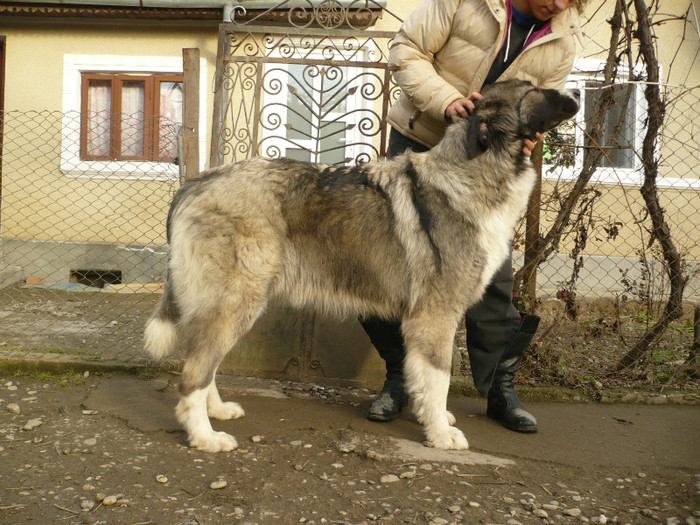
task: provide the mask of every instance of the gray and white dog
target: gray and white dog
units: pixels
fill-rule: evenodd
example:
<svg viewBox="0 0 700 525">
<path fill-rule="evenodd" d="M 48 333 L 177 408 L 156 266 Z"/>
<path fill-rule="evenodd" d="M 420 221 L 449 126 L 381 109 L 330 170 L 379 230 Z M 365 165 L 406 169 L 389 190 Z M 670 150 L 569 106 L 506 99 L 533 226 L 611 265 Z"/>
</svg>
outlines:
<svg viewBox="0 0 700 525">
<path fill-rule="evenodd" d="M 445 449 L 467 449 L 469 444 L 446 408 L 453 342 L 457 325 L 466 309 L 479 301 L 491 278 L 506 258 L 516 222 L 523 212 L 536 177 L 530 161 L 523 153 L 522 139 L 550 129 L 577 114 L 578 92 L 540 89 L 524 81 L 509 81 L 486 88 L 472 115 L 449 126 L 442 141 L 426 153 L 408 152 L 394 158 L 350 167 L 336 167 L 288 160 L 256 158 L 210 170 L 181 188 L 171 204 L 167 227 L 170 250 L 168 276 L 163 295 L 145 330 L 145 349 L 156 359 L 171 353 L 180 334 L 186 351 L 176 415 L 186 431 L 190 446 L 212 452 L 233 450 L 238 444 L 232 435 L 214 431 L 208 418 L 229 419 L 245 415 L 239 404 L 220 400 L 214 376 L 224 356 L 258 319 L 273 296 L 284 299 L 294 306 L 315 308 L 340 316 L 374 316 L 400 320 L 406 348 L 405 377 L 416 418 L 424 427 L 427 445 Z"/>
</svg>

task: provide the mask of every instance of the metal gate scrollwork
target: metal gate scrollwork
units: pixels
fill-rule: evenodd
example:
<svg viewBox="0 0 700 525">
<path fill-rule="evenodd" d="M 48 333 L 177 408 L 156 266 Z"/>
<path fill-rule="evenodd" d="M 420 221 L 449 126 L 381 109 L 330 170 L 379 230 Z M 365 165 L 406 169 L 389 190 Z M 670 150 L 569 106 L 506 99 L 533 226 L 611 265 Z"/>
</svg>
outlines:
<svg viewBox="0 0 700 525">
<path fill-rule="evenodd" d="M 287 1 L 265 10 L 252 11 L 239 4 L 230 11 L 231 22 L 220 25 L 215 88 L 210 167 L 257 156 L 284 157 L 336 165 L 361 163 L 385 155 L 387 136 L 386 115 L 391 101 L 398 95 L 398 87 L 392 82 L 387 65 L 387 50 L 394 33 L 367 29 L 386 12 L 380 4 L 368 0 L 346 3 L 327 0 L 316 4 L 306 1 Z"/>
</svg>

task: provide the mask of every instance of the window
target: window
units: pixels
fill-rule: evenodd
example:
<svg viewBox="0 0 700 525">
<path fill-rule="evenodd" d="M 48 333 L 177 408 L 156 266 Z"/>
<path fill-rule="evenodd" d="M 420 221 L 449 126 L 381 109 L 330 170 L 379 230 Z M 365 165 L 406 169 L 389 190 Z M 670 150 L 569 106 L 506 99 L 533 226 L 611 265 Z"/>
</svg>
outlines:
<svg viewBox="0 0 700 525">
<path fill-rule="evenodd" d="M 85 160 L 127 160 L 172 162 L 177 155 L 177 137 L 180 131 L 182 120 L 183 88 L 182 75 L 162 74 L 82 73 L 80 159 Z"/>
<path fill-rule="evenodd" d="M 179 104 L 173 100 L 180 100 L 183 69 L 183 56 L 81 55 L 65 54 L 63 58 L 62 117 L 60 170 L 63 174 L 70 177 L 125 179 L 176 180 L 180 177 L 178 166 L 170 162 L 176 155 L 176 138 L 180 128 Z M 125 117 L 126 133 L 114 134 L 116 127 L 122 127 L 121 118 L 106 118 L 107 114 L 112 113 L 113 88 L 111 82 L 103 84 L 102 97 L 93 101 L 95 112 L 104 111 L 102 120 L 91 125 L 89 135 L 83 107 L 87 100 L 83 93 L 84 75 L 105 75 L 95 81 L 106 80 L 121 76 L 130 81 L 150 78 L 153 83 L 149 88 L 148 83 L 130 87 L 143 88 L 144 109 L 148 95 L 157 106 Z M 200 57 L 199 143 L 200 169 L 205 168 L 207 141 L 207 60 Z M 145 125 L 138 127 L 139 117 L 143 118 Z M 130 95 L 136 97 L 140 89 L 134 89 Z M 152 125 L 150 139 L 146 125 Z M 161 105 L 161 93 L 167 98 Z M 123 152 L 122 143 L 126 146 Z"/>
<path fill-rule="evenodd" d="M 362 61 L 371 50 L 369 45 L 352 53 L 350 58 L 344 57 L 342 43 L 332 39 L 318 39 L 310 52 L 306 47 L 309 43 L 291 40 L 288 47 L 295 51 L 295 63 L 277 63 L 278 53 L 272 53 L 263 80 L 264 107 L 262 113 L 263 133 L 260 153 L 267 156 L 279 156 L 334 165 L 352 164 L 369 160 L 372 155 L 371 139 L 380 127 L 379 118 L 372 109 L 371 95 L 382 94 L 374 85 L 374 78 L 368 70 L 347 64 Z M 336 59 L 330 64 L 325 55 L 331 56 Z M 274 50 L 283 46 L 275 40 Z"/>
<path fill-rule="evenodd" d="M 646 103 L 643 92 L 644 84 L 627 82 L 625 68 L 621 68 L 620 77 L 614 87 L 614 103 L 606 115 L 600 145 L 605 147 L 615 130 L 620 125 L 616 140 L 607 146 L 599 167 L 591 179 L 593 183 L 609 184 L 642 185 L 642 169 L 639 153 L 645 130 L 646 110 Z M 581 108 L 574 123 L 562 126 L 547 137 L 545 145 L 545 162 L 559 161 L 564 165 L 559 169 L 545 169 L 545 178 L 569 180 L 574 179 L 578 174 L 583 162 L 585 151 L 591 147 L 596 147 L 587 137 L 594 122 L 595 110 L 599 103 L 601 95 L 603 62 L 584 58 L 576 63 L 574 70 L 567 83 L 567 87 L 581 89 Z"/>
<path fill-rule="evenodd" d="M 601 140 L 601 145 L 612 143 L 601 160 L 601 167 L 629 169 L 635 169 L 635 152 L 638 111 L 635 95 L 636 88 L 633 84 L 625 83 L 616 85 L 612 88 L 614 92 L 614 104 L 609 110 L 605 118 Z M 594 120 L 595 108 L 598 107 L 602 94 L 599 89 L 599 85 L 594 82 L 586 82 L 586 88 L 584 92 L 584 120 L 587 133 L 591 130 Z M 616 141 L 609 142 L 618 125 L 620 129 L 616 137 Z M 585 139 L 586 146 L 591 146 L 590 141 Z M 624 109 L 625 114 L 621 115 Z"/>
</svg>

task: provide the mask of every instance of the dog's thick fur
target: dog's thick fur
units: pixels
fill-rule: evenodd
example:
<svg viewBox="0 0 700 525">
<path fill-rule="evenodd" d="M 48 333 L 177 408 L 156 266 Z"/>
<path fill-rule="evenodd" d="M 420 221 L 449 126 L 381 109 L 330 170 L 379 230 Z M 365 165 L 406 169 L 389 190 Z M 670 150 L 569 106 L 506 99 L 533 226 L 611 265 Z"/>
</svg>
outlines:
<svg viewBox="0 0 700 525">
<path fill-rule="evenodd" d="M 428 444 L 439 448 L 464 450 L 469 444 L 446 409 L 454 334 L 464 311 L 479 300 L 492 276 L 507 257 L 514 227 L 524 209 L 535 179 L 534 169 L 523 151 L 522 139 L 547 130 L 576 114 L 578 94 L 566 90 L 538 90 L 527 82 L 511 81 L 488 87 L 472 116 L 449 126 L 443 140 L 427 153 L 408 152 L 393 159 L 346 168 L 305 163 L 286 159 L 272 160 L 257 158 L 213 169 L 187 184 L 175 196 L 168 219 L 170 251 L 169 270 L 164 294 L 145 330 L 145 349 L 156 359 L 172 352 L 179 332 L 187 352 L 176 413 L 193 447 L 213 452 L 233 449 L 238 445 L 232 436 L 212 429 L 209 418 L 228 419 L 245 414 L 239 404 L 221 401 L 214 380 L 218 365 L 235 342 L 250 329 L 274 295 L 296 306 L 312 306 L 337 315 L 358 315 L 400 319 L 406 347 L 405 374 L 416 417 L 423 424 Z"/>
</svg>

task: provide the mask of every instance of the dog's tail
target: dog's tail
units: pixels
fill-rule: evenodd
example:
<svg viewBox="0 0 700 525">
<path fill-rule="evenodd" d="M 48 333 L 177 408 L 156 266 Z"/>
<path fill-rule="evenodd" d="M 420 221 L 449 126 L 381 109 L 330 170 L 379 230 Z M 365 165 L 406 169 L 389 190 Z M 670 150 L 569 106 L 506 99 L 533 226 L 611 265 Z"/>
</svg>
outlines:
<svg viewBox="0 0 700 525">
<path fill-rule="evenodd" d="M 146 324 L 144 335 L 144 349 L 156 360 L 161 359 L 172 353 L 175 348 L 177 341 L 177 322 L 180 316 L 179 309 L 173 295 L 170 279 L 167 279 L 165 285 L 164 292 L 153 314 Z"/>
</svg>

